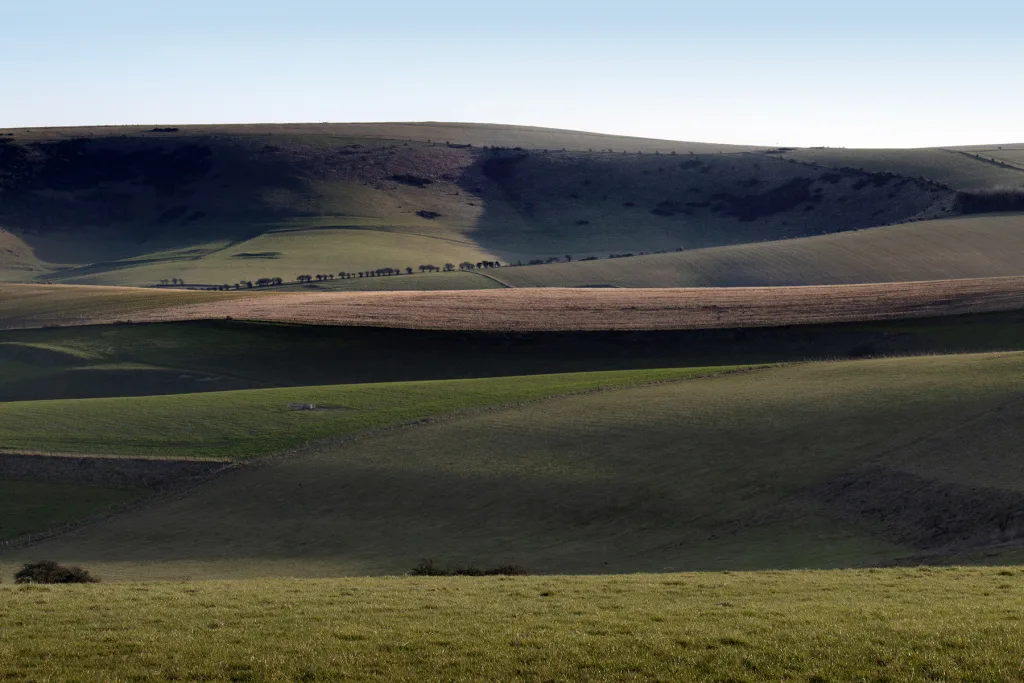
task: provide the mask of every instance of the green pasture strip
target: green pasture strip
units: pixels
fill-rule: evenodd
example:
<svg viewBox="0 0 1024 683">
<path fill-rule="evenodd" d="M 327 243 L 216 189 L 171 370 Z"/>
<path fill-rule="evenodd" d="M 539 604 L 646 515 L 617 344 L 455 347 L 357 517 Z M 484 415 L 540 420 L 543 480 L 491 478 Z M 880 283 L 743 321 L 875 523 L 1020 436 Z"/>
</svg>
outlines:
<svg viewBox="0 0 1024 683">
<path fill-rule="evenodd" d="M 426 556 L 445 566 L 518 564 L 540 573 L 571 573 L 862 567 L 895 562 L 945 563 L 956 551 L 985 551 L 987 564 L 1020 534 L 1011 521 L 1024 502 L 1024 478 L 1019 461 L 1020 421 L 1024 411 L 1024 352 L 791 364 L 755 372 L 737 372 L 703 380 L 660 383 L 477 411 L 407 429 L 384 430 L 356 440 L 324 440 L 292 457 L 272 458 L 201 486 L 187 496 L 164 501 L 0 559 L 9 564 L 45 557 L 86 565 L 112 580 L 232 579 L 400 574 Z M 172 453 L 190 452 L 175 442 L 237 425 L 263 450 L 292 435 L 276 424 L 314 425 L 333 412 L 288 414 L 277 401 L 214 415 L 213 401 L 183 420 L 194 428 L 163 437 Z M 402 384 L 363 396 L 362 403 L 395 401 L 390 410 L 412 414 L 414 390 L 441 396 L 450 408 L 490 382 Z M 105 414 L 108 442 L 121 438 Z M 76 413 L 48 417 L 89 422 Z M 519 393 L 539 378 L 523 378 Z M 339 421 L 338 433 L 354 424 Z"/>
<path fill-rule="evenodd" d="M 132 501 L 140 497 L 143 492 L 139 490 L 82 485 L 78 484 L 16 481 L 0 481 L 0 540 L 64 525 Z"/>
<path fill-rule="evenodd" d="M 831 358 L 995 351 L 1024 349 L 1024 311 L 905 320 L 734 330 L 702 330 L 667 332 L 554 332 L 510 335 L 501 333 L 380 329 L 213 321 L 128 325 L 100 325 L 0 332 L 0 401 L 150 395 L 291 386 L 472 378 L 653 368 L 700 367 Z"/>
<path fill-rule="evenodd" d="M 480 379 L 287 388 L 144 397 L 17 402 L 0 404 L 0 448 L 32 451 L 147 456 L 247 459 L 297 446 L 310 441 L 468 409 L 507 404 L 587 391 L 706 376 L 758 366 L 727 366 L 721 367 L 603 372 Z M 295 410 L 291 404 L 314 404 L 323 410 Z"/>
<path fill-rule="evenodd" d="M 155 681 L 160 680 L 249 681 L 894 681 L 1019 681 L 1024 653 L 1024 570 L 1017 568 L 883 569 L 879 570 L 508 578 L 409 578 L 257 581 L 66 586 L 0 586 L 4 631 L 0 644 L 0 677 L 9 680 Z"/>
</svg>

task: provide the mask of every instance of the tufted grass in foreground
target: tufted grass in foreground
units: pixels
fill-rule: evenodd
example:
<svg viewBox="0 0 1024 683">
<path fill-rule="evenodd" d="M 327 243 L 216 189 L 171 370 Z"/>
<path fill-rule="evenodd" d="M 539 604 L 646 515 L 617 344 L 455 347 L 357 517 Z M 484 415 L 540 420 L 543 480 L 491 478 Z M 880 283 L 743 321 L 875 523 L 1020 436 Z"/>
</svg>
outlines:
<svg viewBox="0 0 1024 683">
<path fill-rule="evenodd" d="M 923 568 L 847 571 L 676 574 L 585 577 L 335 579 L 67 586 L 0 586 L 0 610 L 5 628 L 0 643 L 0 680 L 115 681 L 182 680 L 227 681 L 360 680 L 381 681 L 468 680 L 917 681 L 935 680 L 1018 681 L 1024 648 L 1024 568 Z"/>
</svg>

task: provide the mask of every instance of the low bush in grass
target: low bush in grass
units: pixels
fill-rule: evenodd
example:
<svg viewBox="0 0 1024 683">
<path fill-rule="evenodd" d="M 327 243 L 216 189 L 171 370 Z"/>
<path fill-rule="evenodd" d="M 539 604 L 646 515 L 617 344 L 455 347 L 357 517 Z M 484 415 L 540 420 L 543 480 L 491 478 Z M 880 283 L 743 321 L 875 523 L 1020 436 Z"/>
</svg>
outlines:
<svg viewBox="0 0 1024 683">
<path fill-rule="evenodd" d="M 491 568 L 464 567 L 446 570 L 436 565 L 432 559 L 424 558 L 410 570 L 410 575 L 416 576 L 525 576 L 530 573 L 523 567 L 512 564 L 499 566 Z"/>
<path fill-rule="evenodd" d="M 41 561 L 33 563 L 26 563 L 14 576 L 16 584 L 59 584 L 82 583 L 98 583 L 99 579 L 93 576 L 86 570 L 77 566 L 64 566 L 52 561 Z"/>
</svg>

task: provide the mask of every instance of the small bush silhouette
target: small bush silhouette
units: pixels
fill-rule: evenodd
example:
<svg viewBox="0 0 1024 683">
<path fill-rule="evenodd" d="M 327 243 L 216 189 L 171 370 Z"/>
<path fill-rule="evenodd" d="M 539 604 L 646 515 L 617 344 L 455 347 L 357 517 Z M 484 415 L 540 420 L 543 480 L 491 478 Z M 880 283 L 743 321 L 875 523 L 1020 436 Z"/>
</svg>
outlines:
<svg viewBox="0 0 1024 683">
<path fill-rule="evenodd" d="M 483 569 L 472 567 L 457 568 L 450 571 L 445 570 L 435 565 L 432 559 L 424 558 L 409 571 L 412 576 L 524 576 L 530 573 L 521 566 L 512 564 Z"/>
<path fill-rule="evenodd" d="M 504 565 L 497 567 L 484 569 L 480 569 L 472 567 L 464 568 L 456 568 L 450 574 L 453 576 L 524 576 L 530 574 L 526 569 L 518 565 Z"/>
<path fill-rule="evenodd" d="M 410 574 L 414 576 L 444 576 L 448 573 L 435 565 L 432 559 L 424 558 L 410 570 Z"/>
<path fill-rule="evenodd" d="M 64 566 L 52 561 L 42 561 L 33 563 L 26 563 L 14 576 L 16 584 L 32 584 L 98 583 L 99 579 L 90 575 L 89 572 L 78 566 Z"/>
</svg>

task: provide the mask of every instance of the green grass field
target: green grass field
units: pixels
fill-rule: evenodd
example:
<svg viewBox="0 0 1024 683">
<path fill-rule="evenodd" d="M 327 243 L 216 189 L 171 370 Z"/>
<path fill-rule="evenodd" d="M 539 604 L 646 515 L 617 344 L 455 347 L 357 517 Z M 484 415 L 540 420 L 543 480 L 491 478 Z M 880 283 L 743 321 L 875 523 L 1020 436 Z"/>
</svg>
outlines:
<svg viewBox="0 0 1024 683">
<path fill-rule="evenodd" d="M 132 314 L 166 307 L 229 299 L 252 294 L 245 292 L 214 292 L 173 289 L 160 290 L 154 289 L 115 287 L 96 288 L 81 286 L 58 287 L 27 285 L 0 285 L 0 328 L 41 327 L 75 324 L 95 316 L 111 317 L 130 321 Z M 260 292 L 271 296 L 272 291 Z"/>
<path fill-rule="evenodd" d="M 11 199 L 0 212 L 0 277 L 6 280 L 145 286 L 176 277 L 192 284 L 220 285 L 267 276 L 293 280 L 297 275 L 489 260 L 511 263 L 560 258 L 738 245 L 838 232 L 953 214 L 952 189 L 1009 184 L 1008 175 L 1024 173 L 946 150 L 796 150 L 785 158 L 756 148 L 620 138 L 565 131 L 457 124 L 364 124 L 350 125 L 182 127 L 179 133 L 152 135 L 136 127 L 17 131 L 7 145 L 18 173 L 3 182 Z M 166 182 L 177 190 L 169 193 L 149 182 L 145 168 L 166 168 L 166 157 L 176 154 L 182 159 Z M 63 165 L 61 184 L 52 187 L 44 159 Z M 93 172 L 93 153 L 103 169 L 110 177 Z M 864 164 L 849 160 L 864 152 Z"/>
<path fill-rule="evenodd" d="M 735 330 L 705 330 L 635 333 L 556 332 L 509 335 L 502 333 L 315 327 L 222 321 L 71 327 L 0 332 L 0 401 L 16 401 L 190 393 L 291 386 L 373 383 L 616 370 L 693 367 L 884 355 L 1024 350 L 1024 311 L 896 321 Z"/>
<path fill-rule="evenodd" d="M 315 386 L 148 397 L 14 402 L 0 403 L 0 447 L 10 451 L 104 454 L 244 460 L 303 445 L 311 441 L 457 412 L 594 390 L 699 377 L 743 368 L 728 367 L 623 371 L 518 377 L 338 386 Z M 314 403 L 325 408 L 317 411 L 292 410 L 289 405 Z"/>
<path fill-rule="evenodd" d="M 166 500 L 34 547 L 5 554 L 7 564 L 40 556 L 81 563 L 112 579 L 197 579 L 402 573 L 423 556 L 447 565 L 518 563 L 544 574 L 863 566 L 891 562 L 947 562 L 974 552 L 973 561 L 992 562 L 1012 550 L 1016 524 L 999 522 L 1024 504 L 1024 482 L 1016 459 L 1024 354 L 1012 353 L 810 363 L 559 398 L 391 430 L 355 440 L 327 442 L 226 475 L 183 497 Z M 562 378 L 513 382 L 478 381 L 322 390 L 324 397 L 358 409 L 348 413 L 293 413 L 283 403 L 298 395 L 278 390 L 192 397 L 4 404 L 4 423 L 22 425 L 2 441 L 21 439 L 25 448 L 248 457 L 298 445 L 301 441 L 468 407 L 502 403 L 596 386 L 598 378 Z M 457 394 L 439 394 L 440 387 L 460 388 Z"/>
<path fill-rule="evenodd" d="M 883 315 L 1002 310 L 937 318 L 784 326 L 778 290 L 469 292 L 434 295 L 320 296 L 319 292 L 570 287 L 671 287 L 885 283 L 1024 275 L 1024 215 L 958 215 L 956 191 L 1024 185 L 1024 152 L 1019 146 L 908 150 L 762 149 L 498 125 L 398 123 L 241 126 L 109 127 L 4 131 L 0 187 L 0 282 L 0 302 L 0 681 L 250 680 L 853 681 L 1020 681 L 1024 649 L 1024 563 L 1024 479 L 1020 442 L 1024 411 L 1024 311 L 1014 309 L 1017 284 L 993 292 L 959 281 L 926 298 L 892 300 L 898 287 L 842 288 L 789 305 L 829 321 L 843 305 L 884 302 Z M 85 586 L 17 586 L 9 582 L 21 563 L 45 559 L 84 566 L 104 582 Z M 530 577 L 401 577 L 427 557 L 443 568 L 521 565 Z M 211 292 L 144 288 L 174 277 L 195 286 L 228 284 L 279 276 L 286 284 L 266 290 Z M 560 263 L 449 273 L 418 273 L 419 265 L 499 260 L 506 265 L 558 259 Z M 296 283 L 297 275 L 409 267 L 414 274 Z M 232 308 L 218 302 L 265 296 Z M 616 315 L 622 332 L 600 326 Z"/>
<path fill-rule="evenodd" d="M 0 481 L 0 541 L 26 534 L 77 522 L 100 511 L 114 508 L 139 499 L 145 492 L 141 490 L 83 485 L 71 483 L 55 483 L 28 481 Z"/>
<path fill-rule="evenodd" d="M 341 279 L 325 281 L 314 281 L 308 284 L 289 283 L 279 288 L 283 291 L 306 291 L 310 290 L 329 291 L 393 291 L 416 290 L 424 291 L 441 290 L 469 290 L 502 288 L 507 286 L 486 274 L 475 272 L 423 273 L 403 274 L 399 276 Z"/>
<path fill-rule="evenodd" d="M 429 235 L 416 234 L 414 227 L 404 231 L 368 229 L 362 226 L 357 229 L 335 228 L 315 228 L 270 232 L 199 258 L 186 260 L 168 259 L 111 270 L 83 271 L 75 270 L 57 274 L 51 279 L 71 284 L 134 285 L 152 285 L 173 277 L 181 278 L 188 283 L 217 285 L 277 276 L 292 283 L 299 274 L 354 272 L 390 267 L 400 271 L 411 266 L 417 273 L 412 276 L 364 278 L 335 283 L 338 289 L 462 289 L 469 278 L 480 288 L 499 286 L 479 276 L 460 277 L 442 273 L 421 276 L 417 270 L 420 264 L 432 264 L 442 268 L 446 262 L 458 264 L 464 261 L 503 260 L 465 237 L 469 229 L 436 229 Z"/>
<path fill-rule="evenodd" d="M 1021 637 L 1022 575 L 1018 568 L 926 568 L 853 571 L 643 575 L 610 577 L 530 577 L 510 579 L 410 578 L 220 582 L 46 587 L 0 586 L 5 629 L 0 644 L 0 676 L 10 680 L 401 681 L 816 681 L 963 681 L 1010 682 L 1019 680 L 1024 641 Z"/>
<path fill-rule="evenodd" d="M 611 285 L 625 287 L 681 287 L 840 284 L 926 280 L 1024 274 L 1024 216 L 1000 214 L 919 222 L 781 241 L 756 243 L 636 257 L 502 269 L 492 275 L 513 287 Z"/>
</svg>

